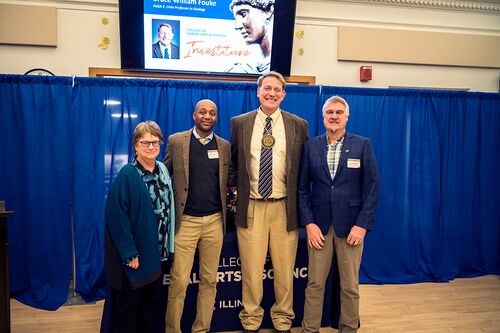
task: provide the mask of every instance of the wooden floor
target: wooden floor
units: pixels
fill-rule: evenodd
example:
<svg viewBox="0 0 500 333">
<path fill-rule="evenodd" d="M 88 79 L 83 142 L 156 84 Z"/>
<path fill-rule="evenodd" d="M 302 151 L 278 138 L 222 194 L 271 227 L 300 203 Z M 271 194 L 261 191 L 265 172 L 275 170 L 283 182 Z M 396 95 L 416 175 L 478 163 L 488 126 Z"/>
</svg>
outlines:
<svg viewBox="0 0 500 333">
<path fill-rule="evenodd" d="M 375 333 L 387 332 L 391 333 L 410 332 L 458 332 L 462 333 L 473 332 L 483 332 L 500 333 L 500 276 L 489 276 L 466 279 L 457 279 L 449 283 L 425 283 L 405 285 L 361 285 L 361 315 L 362 327 L 360 333 Z M 84 333 L 98 332 L 100 323 L 103 301 L 90 305 L 81 305 L 65 306 L 54 312 L 35 309 L 24 305 L 15 300 L 11 300 L 12 333 L 65 333 L 73 332 Z M 322 329 L 323 333 L 337 331 L 330 328 Z M 297 328 L 292 331 L 297 333 L 301 330 Z"/>
</svg>

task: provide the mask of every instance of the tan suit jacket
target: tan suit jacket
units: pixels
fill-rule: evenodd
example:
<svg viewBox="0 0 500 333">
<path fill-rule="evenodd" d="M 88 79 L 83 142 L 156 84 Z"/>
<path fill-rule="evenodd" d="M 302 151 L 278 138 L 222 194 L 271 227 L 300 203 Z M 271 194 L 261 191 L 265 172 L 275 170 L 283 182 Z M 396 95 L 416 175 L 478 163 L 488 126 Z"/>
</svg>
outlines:
<svg viewBox="0 0 500 333">
<path fill-rule="evenodd" d="M 252 133 L 255 120 L 258 111 L 256 110 L 231 118 L 231 160 L 232 158 L 231 172 L 236 175 L 237 189 L 236 226 L 247 228 L 247 214 L 250 197 L 250 150 Z M 287 205 L 287 230 L 292 231 L 298 229 L 297 196 L 297 187 L 301 154 L 303 143 L 309 138 L 307 121 L 295 115 L 281 110 L 285 129 L 286 145 L 286 167 Z"/>
<path fill-rule="evenodd" d="M 187 199 L 189 186 L 189 155 L 192 129 L 187 131 L 177 133 L 172 135 L 168 138 L 166 155 L 163 161 L 173 178 L 173 187 L 175 204 L 176 220 L 176 232 L 179 228 Z M 226 191 L 230 159 L 230 147 L 229 142 L 214 134 L 214 137 L 218 146 L 219 158 L 219 181 L 223 220 L 225 231 L 226 215 Z"/>
</svg>

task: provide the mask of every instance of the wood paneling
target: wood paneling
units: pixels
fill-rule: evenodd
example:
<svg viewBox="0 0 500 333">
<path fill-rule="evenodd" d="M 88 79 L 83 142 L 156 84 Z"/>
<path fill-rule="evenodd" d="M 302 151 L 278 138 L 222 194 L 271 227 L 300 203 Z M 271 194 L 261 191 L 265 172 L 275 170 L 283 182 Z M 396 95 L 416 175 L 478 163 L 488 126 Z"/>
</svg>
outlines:
<svg viewBox="0 0 500 333">
<path fill-rule="evenodd" d="M 189 74 L 177 73 L 154 72 L 150 71 L 140 71 L 124 70 L 117 68 L 103 68 L 89 67 L 89 77 L 117 77 L 140 78 L 170 79 L 175 80 L 190 80 L 213 81 L 245 82 L 256 82 L 257 77 L 253 76 L 216 75 Z M 299 84 L 314 85 L 316 81 L 315 76 L 300 76 L 292 75 L 288 77 L 285 77 L 287 83 Z"/>
<path fill-rule="evenodd" d="M 8 229 L 7 218 L 14 212 L 2 210 L 4 211 L 0 211 L 0 332 L 5 333 L 11 333 L 10 307 L 10 292 L 9 259 Z"/>
</svg>

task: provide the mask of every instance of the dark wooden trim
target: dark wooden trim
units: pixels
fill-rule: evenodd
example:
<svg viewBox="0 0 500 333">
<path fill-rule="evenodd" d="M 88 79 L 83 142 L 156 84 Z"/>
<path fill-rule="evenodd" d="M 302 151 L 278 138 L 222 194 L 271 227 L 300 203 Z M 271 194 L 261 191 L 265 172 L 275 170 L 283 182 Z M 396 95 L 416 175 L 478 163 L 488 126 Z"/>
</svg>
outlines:
<svg viewBox="0 0 500 333">
<path fill-rule="evenodd" d="M 140 78 L 153 78 L 160 79 L 183 80 L 219 81 L 240 82 L 256 82 L 256 77 L 252 76 L 213 75 L 204 75 L 173 73 L 146 71 L 138 71 L 124 70 L 117 68 L 107 68 L 89 67 L 89 77 L 117 77 Z M 316 83 L 316 76 L 302 76 L 292 75 L 285 78 L 288 83 L 296 84 L 313 85 Z"/>
<path fill-rule="evenodd" d="M 0 214 L 0 332 L 11 333 L 10 310 L 10 291 L 9 260 L 8 237 L 7 218 L 14 212 L 10 211 L 2 211 Z"/>
</svg>

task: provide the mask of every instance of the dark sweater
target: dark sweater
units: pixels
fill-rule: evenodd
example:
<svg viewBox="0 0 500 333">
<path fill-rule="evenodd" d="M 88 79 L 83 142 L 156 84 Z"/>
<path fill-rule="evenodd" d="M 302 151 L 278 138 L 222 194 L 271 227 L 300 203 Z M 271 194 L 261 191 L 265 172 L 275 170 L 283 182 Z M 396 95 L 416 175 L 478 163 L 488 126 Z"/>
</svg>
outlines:
<svg viewBox="0 0 500 333">
<path fill-rule="evenodd" d="M 105 235 L 105 272 L 106 280 L 110 286 L 116 289 L 122 289 L 121 271 L 125 270 L 133 289 L 142 287 L 157 279 L 161 275 L 160 257 L 158 247 L 158 234 L 156 217 L 154 212 L 150 195 L 140 175 L 132 164 L 128 164 L 121 169 L 112 185 L 108 196 L 105 217 L 106 230 Z M 135 270 L 124 265 L 124 260 L 139 255 L 140 265 L 139 269 Z"/>
<path fill-rule="evenodd" d="M 191 139 L 189 157 L 189 186 L 187 199 L 184 214 L 195 216 L 205 216 L 220 212 L 222 208 L 220 196 L 219 183 L 219 158 L 214 158 L 210 159 L 208 155 L 208 151 L 217 151 L 217 144 L 215 140 L 211 140 L 208 144 L 203 145 L 191 134 Z"/>
</svg>

